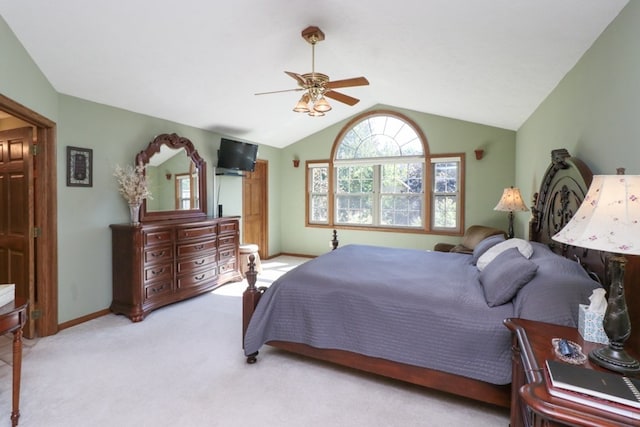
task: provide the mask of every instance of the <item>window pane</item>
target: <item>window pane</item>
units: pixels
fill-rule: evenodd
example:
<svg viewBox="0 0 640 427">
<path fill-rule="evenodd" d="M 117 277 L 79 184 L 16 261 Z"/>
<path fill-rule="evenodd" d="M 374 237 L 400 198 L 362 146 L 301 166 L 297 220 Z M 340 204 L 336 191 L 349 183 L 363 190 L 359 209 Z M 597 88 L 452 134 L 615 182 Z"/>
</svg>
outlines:
<svg viewBox="0 0 640 427">
<path fill-rule="evenodd" d="M 328 193 L 328 168 L 324 167 L 312 167 L 311 170 L 312 177 L 311 188 L 312 193 Z"/>
<path fill-rule="evenodd" d="M 381 197 L 381 225 L 395 226 L 418 227 L 422 226 L 423 222 L 422 218 L 423 208 L 422 210 L 423 199 L 423 195 L 385 195 Z"/>
<path fill-rule="evenodd" d="M 372 218 L 372 196 L 364 195 L 340 195 L 336 197 L 336 210 L 337 218 L 335 222 L 345 224 L 357 224 L 364 225 L 373 223 Z"/>
<path fill-rule="evenodd" d="M 356 124 L 345 134 L 336 151 L 335 159 L 364 159 L 381 157 L 420 156 L 425 155 L 421 139 L 414 128 L 402 119 L 388 115 L 374 115 L 366 118 Z"/>
<path fill-rule="evenodd" d="M 326 223 L 328 220 L 328 199 L 327 195 L 312 195 L 311 200 L 311 222 L 322 222 Z"/>
<path fill-rule="evenodd" d="M 458 162 L 440 162 L 438 163 L 434 163 L 434 191 L 437 193 L 453 193 L 458 191 L 457 179 L 458 175 Z"/>
<path fill-rule="evenodd" d="M 338 182 L 337 191 L 339 193 L 369 193 L 373 192 L 373 166 L 344 166 L 337 168 L 337 177 Z"/>
<path fill-rule="evenodd" d="M 423 164 L 419 163 L 399 164 L 386 164 L 382 165 L 382 182 L 381 191 L 384 193 L 422 193 L 423 189 Z"/>
<path fill-rule="evenodd" d="M 433 225 L 437 228 L 457 228 L 457 197 L 453 196 L 444 196 L 436 195 L 434 199 L 434 216 Z"/>
</svg>

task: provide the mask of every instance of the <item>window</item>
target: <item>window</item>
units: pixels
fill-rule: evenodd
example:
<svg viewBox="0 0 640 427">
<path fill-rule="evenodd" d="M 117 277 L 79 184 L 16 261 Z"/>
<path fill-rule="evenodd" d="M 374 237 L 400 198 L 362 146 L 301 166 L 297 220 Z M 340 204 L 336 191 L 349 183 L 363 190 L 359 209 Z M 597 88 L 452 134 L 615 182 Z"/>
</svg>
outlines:
<svg viewBox="0 0 640 427">
<path fill-rule="evenodd" d="M 327 162 L 322 163 L 308 162 L 307 165 L 308 173 L 307 177 L 308 189 L 308 218 L 310 223 L 317 224 L 329 224 L 329 205 L 328 201 L 329 197 L 329 166 Z"/>
<path fill-rule="evenodd" d="M 448 229 L 457 229 L 460 222 L 459 214 L 460 186 L 460 157 L 452 157 L 450 158 L 435 158 L 431 159 L 433 176 L 432 179 L 433 185 L 431 202 L 433 207 L 432 224 L 433 229 L 447 230 Z"/>
<path fill-rule="evenodd" d="M 307 161 L 307 225 L 318 225 L 373 228 L 395 230 L 461 232 L 460 202 L 462 195 L 461 177 L 462 173 L 463 155 L 449 155 L 445 157 L 430 156 L 426 139 L 417 126 L 407 118 L 395 112 L 382 111 L 363 114 L 347 124 L 336 140 L 331 161 Z"/>
<path fill-rule="evenodd" d="M 198 178 L 197 174 L 193 174 L 190 179 L 189 174 L 177 174 L 175 178 L 176 190 L 176 209 L 183 210 L 195 209 L 199 207 L 198 182 Z"/>
</svg>

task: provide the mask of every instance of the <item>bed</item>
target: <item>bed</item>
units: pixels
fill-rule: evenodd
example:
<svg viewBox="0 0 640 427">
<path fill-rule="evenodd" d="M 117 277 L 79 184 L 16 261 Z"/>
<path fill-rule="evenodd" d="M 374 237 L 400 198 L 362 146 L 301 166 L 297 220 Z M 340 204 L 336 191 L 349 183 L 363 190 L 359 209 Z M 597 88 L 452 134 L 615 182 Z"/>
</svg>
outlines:
<svg viewBox="0 0 640 427">
<path fill-rule="evenodd" d="M 318 359 L 505 407 L 509 407 L 511 372 L 511 335 L 503 324 L 504 318 L 519 317 L 576 327 L 578 303 L 588 303 L 588 297 L 604 275 L 603 254 L 583 251 L 554 243 L 550 237 L 565 225 L 584 197 L 593 176 L 585 164 L 562 149 L 552 151 L 552 161 L 546 172 L 532 207 L 529 243 L 520 239 L 487 244 L 472 255 L 351 244 L 339 247 L 334 231 L 334 250 L 311 260 L 282 276 L 267 289 L 255 287 L 255 272 L 251 265 L 247 277 L 249 285 L 243 296 L 243 346 L 248 363 L 255 363 L 260 347 L 265 344 Z"/>
</svg>

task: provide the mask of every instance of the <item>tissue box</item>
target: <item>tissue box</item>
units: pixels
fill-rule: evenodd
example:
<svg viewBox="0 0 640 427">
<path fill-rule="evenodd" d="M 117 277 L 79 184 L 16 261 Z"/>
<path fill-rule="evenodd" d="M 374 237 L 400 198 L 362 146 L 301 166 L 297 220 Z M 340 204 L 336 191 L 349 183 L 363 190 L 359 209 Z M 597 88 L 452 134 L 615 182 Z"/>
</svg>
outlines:
<svg viewBox="0 0 640 427">
<path fill-rule="evenodd" d="M 608 344 L 609 340 L 603 328 L 603 315 L 587 311 L 588 305 L 580 304 L 579 309 L 578 329 L 580 334 L 585 341 Z"/>
</svg>

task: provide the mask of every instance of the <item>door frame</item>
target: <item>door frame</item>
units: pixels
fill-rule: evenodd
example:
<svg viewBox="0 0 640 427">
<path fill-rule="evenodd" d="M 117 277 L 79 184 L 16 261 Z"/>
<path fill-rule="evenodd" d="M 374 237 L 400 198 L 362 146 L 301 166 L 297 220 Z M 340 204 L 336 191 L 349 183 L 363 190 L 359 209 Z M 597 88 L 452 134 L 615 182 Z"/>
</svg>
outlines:
<svg viewBox="0 0 640 427">
<path fill-rule="evenodd" d="M 35 329 L 38 335 L 42 337 L 58 333 L 58 263 L 57 240 L 57 184 L 56 141 L 56 123 L 5 96 L 0 93 L 0 110 L 36 127 L 38 151 L 35 161 L 35 178 L 34 194 L 46 196 L 37 198 L 34 209 L 35 225 L 41 230 L 35 241 L 34 267 L 36 279 L 34 286 L 36 294 L 36 307 L 29 307 L 29 315 L 35 318 Z"/>
</svg>

